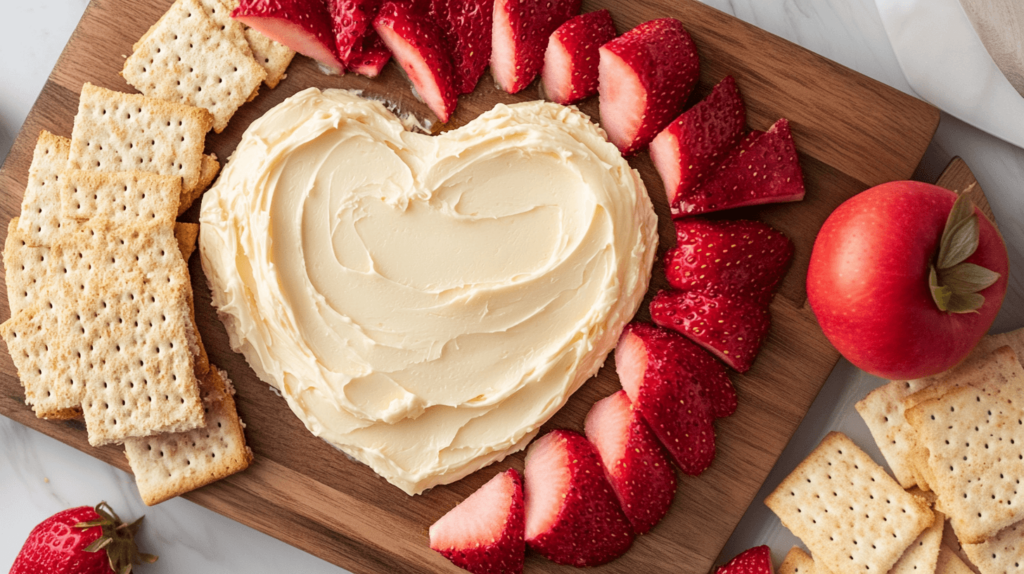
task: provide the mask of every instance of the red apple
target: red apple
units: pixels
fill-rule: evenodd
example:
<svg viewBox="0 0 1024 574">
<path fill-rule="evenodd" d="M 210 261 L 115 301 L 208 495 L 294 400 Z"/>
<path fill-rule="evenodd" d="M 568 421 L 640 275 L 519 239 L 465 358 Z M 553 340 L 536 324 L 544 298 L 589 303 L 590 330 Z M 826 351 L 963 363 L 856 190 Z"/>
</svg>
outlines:
<svg viewBox="0 0 1024 574">
<path fill-rule="evenodd" d="M 961 201 L 954 210 L 957 194 L 937 186 L 911 181 L 898 181 L 876 186 L 844 202 L 828 217 L 814 244 L 807 279 L 808 300 L 827 338 L 850 362 L 870 373 L 897 381 L 939 374 L 960 362 L 989 330 L 1007 290 L 1008 258 L 1004 240 L 991 222 L 974 206 Z M 977 237 L 977 247 L 972 251 L 972 237 Z"/>
</svg>

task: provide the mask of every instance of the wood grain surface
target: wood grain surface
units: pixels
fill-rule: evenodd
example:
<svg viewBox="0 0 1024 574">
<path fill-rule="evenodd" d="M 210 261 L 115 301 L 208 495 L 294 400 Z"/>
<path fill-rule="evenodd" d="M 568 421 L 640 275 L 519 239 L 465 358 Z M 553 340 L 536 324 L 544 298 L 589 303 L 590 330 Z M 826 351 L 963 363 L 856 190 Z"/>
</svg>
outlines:
<svg viewBox="0 0 1024 574">
<path fill-rule="evenodd" d="M 938 124 L 938 112 L 930 106 L 693 0 L 597 0 L 584 2 L 585 11 L 609 7 L 621 32 L 649 18 L 678 17 L 693 35 L 702 57 L 702 74 L 695 102 L 726 74 L 734 75 L 746 100 L 750 128 L 765 129 L 781 116 L 790 119 L 806 178 L 807 196 L 803 202 L 732 211 L 727 217 L 759 217 L 785 232 L 797 244 L 794 264 L 772 306 L 773 329 L 752 371 L 733 376 L 741 401 L 736 414 L 717 423 L 719 453 L 712 467 L 699 478 L 682 477 L 674 505 L 664 522 L 638 540 L 627 555 L 596 572 L 670 571 L 685 573 L 706 573 L 840 356 L 823 337 L 804 299 L 805 273 L 815 234 L 829 213 L 844 200 L 870 186 L 911 176 Z M 427 547 L 427 527 L 496 473 L 510 466 L 523 470 L 522 452 L 454 484 L 411 498 L 309 434 L 283 401 L 257 379 L 242 357 L 230 351 L 225 330 L 216 317 L 197 255 L 190 262 L 196 296 L 197 321 L 212 362 L 226 369 L 238 388 L 237 402 L 256 461 L 248 471 L 189 494 L 187 498 L 355 572 L 457 572 L 456 568 Z M 85 81 L 121 91 L 133 91 L 118 74 L 133 43 L 162 15 L 172 0 L 93 0 L 39 97 L 0 173 L 0 230 L 19 210 L 34 142 L 41 128 L 69 137 L 81 87 Z M 423 104 L 415 100 L 394 63 L 378 79 L 323 76 L 307 58 L 297 57 L 283 82 L 275 90 L 263 89 L 257 99 L 240 109 L 224 133 L 208 137 L 207 149 L 225 160 L 250 122 L 291 94 L 310 86 L 363 89 L 367 95 L 387 98 L 403 110 L 432 118 Z M 51 422 L 36 419 L 26 404 L 11 359 L 0 355 L 0 413 L 127 471 L 121 447 L 90 448 L 81 421 Z M 579 429 L 591 404 L 619 387 L 610 361 L 545 427 Z M 452 125 L 461 125 L 497 103 L 538 99 L 536 84 L 514 97 L 497 91 L 486 76 L 473 94 L 462 97 Z M 662 254 L 675 243 L 661 182 L 645 152 L 629 160 L 641 172 L 659 214 Z M 529 554 L 526 572 L 571 571 Z M 660 263 L 655 268 L 651 295 L 666 284 Z M 594 98 L 580 107 L 597 120 L 597 104 Z M 197 221 L 198 202 L 182 219 Z M 638 317 L 649 319 L 646 302 Z M 10 316 L 4 299 L 0 317 Z"/>
</svg>

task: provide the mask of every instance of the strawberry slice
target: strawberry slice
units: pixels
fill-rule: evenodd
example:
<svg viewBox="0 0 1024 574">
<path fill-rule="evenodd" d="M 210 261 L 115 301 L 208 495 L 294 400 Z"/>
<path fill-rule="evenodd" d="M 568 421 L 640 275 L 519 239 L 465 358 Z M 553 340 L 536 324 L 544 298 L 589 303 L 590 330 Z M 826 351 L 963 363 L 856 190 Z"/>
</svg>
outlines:
<svg viewBox="0 0 1024 574">
<path fill-rule="evenodd" d="M 748 371 L 766 337 L 770 326 L 770 315 L 766 306 L 749 298 L 718 290 L 680 291 L 671 289 L 660 291 L 650 305 L 652 320 L 658 325 L 681 333 L 710 352 L 735 370 L 742 373 Z"/>
<path fill-rule="evenodd" d="M 663 518 L 672 503 L 676 489 L 676 477 L 660 445 L 639 413 L 634 410 L 625 391 L 620 391 L 595 403 L 590 410 L 585 421 L 585 433 L 599 455 L 604 466 L 605 474 L 636 534 L 646 533 Z"/>
<path fill-rule="evenodd" d="M 241 0 L 240 4 L 232 13 L 232 17 L 253 28 L 268 37 L 322 64 L 330 73 L 341 74 L 345 68 L 337 53 L 330 15 L 324 0 Z"/>
<path fill-rule="evenodd" d="M 368 31 L 372 29 L 372 23 L 380 6 L 380 0 L 327 0 L 328 7 L 330 12 L 337 53 L 340 59 L 350 67 L 352 52 L 361 50 L 364 37 Z"/>
<path fill-rule="evenodd" d="M 615 353 L 616 371 L 623 387 L 634 407 L 642 416 L 683 472 L 690 475 L 698 475 L 709 467 L 715 456 L 714 412 L 701 383 L 704 373 L 694 369 L 701 362 L 693 358 L 704 352 L 677 333 L 642 322 L 635 322 L 628 325 L 618 343 Z"/>
<path fill-rule="evenodd" d="M 443 32 L 423 5 L 415 2 L 387 1 L 382 6 L 374 22 L 374 28 L 405 72 L 413 86 L 415 94 L 431 109 L 442 123 L 447 122 L 457 103 L 457 95 L 454 89 L 454 76 L 450 57 L 445 48 Z"/>
<path fill-rule="evenodd" d="M 375 30 L 370 29 L 363 38 L 360 45 L 353 49 L 348 59 L 347 66 L 350 71 L 371 78 L 375 78 L 391 58 L 391 53 Z"/>
<path fill-rule="evenodd" d="M 650 145 L 651 158 L 663 181 L 669 205 L 675 204 L 677 196 L 688 193 L 701 181 L 706 178 L 739 142 L 745 129 L 745 107 L 735 82 L 731 76 L 726 76 L 706 98 L 682 114 L 657 135 Z"/>
<path fill-rule="evenodd" d="M 599 457 L 589 442 L 576 432 L 555 429 L 530 445 L 525 463 L 526 517 L 525 540 L 530 547 L 556 563 L 583 567 L 604 564 L 624 554 L 631 546 L 634 536 L 631 526 L 605 476 Z"/>
<path fill-rule="evenodd" d="M 517 93 L 529 85 L 541 70 L 544 62 L 544 53 L 550 35 L 563 23 L 580 12 L 583 0 L 495 0 L 494 5 L 492 34 L 491 73 L 500 88 L 509 93 Z"/>
<path fill-rule="evenodd" d="M 784 276 L 794 251 L 793 244 L 785 235 L 762 222 L 745 220 L 729 221 L 712 221 L 699 218 L 686 218 L 675 221 L 677 247 L 666 254 L 664 262 L 667 279 L 672 286 L 681 290 L 705 290 L 716 288 L 728 290 L 766 305 L 770 302 L 773 292 Z"/>
<path fill-rule="evenodd" d="M 774 569 L 771 559 L 770 548 L 765 545 L 749 549 L 738 555 L 727 564 L 717 569 L 715 574 L 774 574 Z"/>
<path fill-rule="evenodd" d="M 562 24 L 549 38 L 545 54 L 542 75 L 542 85 L 545 97 L 551 101 L 565 105 L 572 104 L 598 93 L 598 72 L 599 50 L 601 46 L 614 38 L 617 33 L 609 10 L 599 11 L 578 15 Z"/>
<path fill-rule="evenodd" d="M 790 130 L 788 120 L 781 118 L 766 133 L 754 132 L 739 145 L 721 164 L 716 172 L 691 191 L 679 193 L 671 207 L 673 218 L 759 204 L 799 201 L 803 199 L 805 194 L 803 178 L 795 145 Z"/>
<path fill-rule="evenodd" d="M 443 555 L 456 565 L 475 574 L 502 573 L 522 573 L 525 554 L 524 532 L 525 526 L 525 507 L 522 483 L 519 473 L 514 469 L 510 469 L 494 477 L 432 525 L 429 530 L 430 547 Z"/>
<path fill-rule="evenodd" d="M 646 147 L 656 135 L 681 113 L 686 102 L 699 77 L 699 60 L 695 44 L 680 22 L 671 17 L 646 22 L 601 47 L 599 69 L 600 120 L 610 139 L 625 156 Z"/>
<path fill-rule="evenodd" d="M 492 25 L 494 6 L 494 0 L 431 0 L 431 10 L 436 20 L 445 29 L 448 46 L 455 72 L 455 88 L 458 94 L 471 93 L 486 69 L 491 57 Z"/>
</svg>

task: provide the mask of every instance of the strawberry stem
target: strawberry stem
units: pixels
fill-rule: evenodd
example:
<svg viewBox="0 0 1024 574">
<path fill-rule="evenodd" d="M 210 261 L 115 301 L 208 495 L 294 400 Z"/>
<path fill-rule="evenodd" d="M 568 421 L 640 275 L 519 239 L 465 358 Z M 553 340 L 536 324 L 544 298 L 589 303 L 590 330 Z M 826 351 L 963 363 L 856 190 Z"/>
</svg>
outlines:
<svg viewBox="0 0 1024 574">
<path fill-rule="evenodd" d="M 129 524 L 124 523 L 105 501 L 95 505 L 94 510 L 99 518 L 91 521 L 78 523 L 74 527 L 85 529 L 96 527 L 100 527 L 102 532 L 99 538 L 84 549 L 88 552 L 106 551 L 111 569 L 118 574 L 131 574 L 133 564 L 150 563 L 157 561 L 156 556 L 139 552 L 134 538 L 143 517 Z"/>
</svg>

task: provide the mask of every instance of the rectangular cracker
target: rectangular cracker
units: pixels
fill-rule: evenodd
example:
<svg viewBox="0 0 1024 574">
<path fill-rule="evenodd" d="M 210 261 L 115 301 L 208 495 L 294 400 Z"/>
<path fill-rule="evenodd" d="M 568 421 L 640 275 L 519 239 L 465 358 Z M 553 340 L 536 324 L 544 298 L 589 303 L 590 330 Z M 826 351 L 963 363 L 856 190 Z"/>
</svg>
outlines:
<svg viewBox="0 0 1024 574">
<path fill-rule="evenodd" d="M 1017 484 L 1024 473 L 1024 414 L 1020 399 L 1024 394 L 1024 371 L 1011 347 L 1002 347 L 991 354 L 989 359 L 957 377 L 955 384 L 935 385 L 907 398 L 916 400 L 916 405 L 906 411 L 908 421 L 917 430 L 919 443 L 928 451 L 928 465 L 936 479 L 932 485 L 938 496 L 938 506 L 948 515 L 961 542 L 977 544 L 1024 518 L 1024 490 Z"/>
<path fill-rule="evenodd" d="M 55 335 L 58 331 L 58 310 L 48 295 L 50 290 L 43 290 L 33 305 L 14 314 L 11 319 L 0 325 L 0 333 L 7 344 L 9 353 L 18 371 L 18 375 L 26 394 L 26 403 L 32 407 L 37 417 L 49 419 L 65 419 L 74 418 L 81 414 L 80 403 L 85 389 L 64 378 Z"/>
<path fill-rule="evenodd" d="M 67 166 L 70 144 L 70 140 L 53 134 L 44 130 L 40 134 L 35 147 L 29 173 L 28 183 L 23 196 L 19 226 L 27 245 L 35 247 L 48 246 L 52 243 L 52 237 L 59 229 L 59 194 L 61 174 Z"/>
<path fill-rule="evenodd" d="M 963 544 L 963 549 L 966 554 L 982 574 L 1011 574 L 1024 572 L 1024 522 L 1019 522 L 1003 530 L 993 537 L 980 544 Z"/>
<path fill-rule="evenodd" d="M 172 225 L 176 216 L 181 196 L 181 178 L 136 171 L 112 172 L 99 172 L 79 170 L 67 170 L 64 176 L 60 194 L 61 216 L 65 221 L 97 221 L 109 226 L 128 226 L 142 223 Z"/>
<path fill-rule="evenodd" d="M 916 446 L 916 435 L 906 422 L 902 400 L 925 387 L 919 381 L 892 381 L 887 384 L 877 388 L 856 404 L 856 409 L 868 427 L 875 441 L 900 485 L 908 489 L 918 484 L 918 477 L 909 457 Z"/>
<path fill-rule="evenodd" d="M 245 26 L 244 34 L 255 59 L 265 70 L 267 74 L 265 84 L 272 89 L 276 87 L 280 81 L 286 77 L 286 71 L 296 53 L 289 48 L 267 37 L 255 29 Z M 240 6 L 239 0 L 225 0 L 226 6 L 232 11 Z"/>
<path fill-rule="evenodd" d="M 86 83 L 83 87 L 71 141 L 68 165 L 70 169 L 101 171 L 140 171 L 183 178 L 183 188 L 190 193 L 200 182 L 203 152 L 206 134 L 212 126 L 212 116 L 204 109 L 165 101 L 140 95 L 112 91 Z"/>
<path fill-rule="evenodd" d="M 179 216 L 189 209 L 193 203 L 201 197 L 204 192 L 208 189 L 215 179 L 220 169 L 220 165 L 215 154 L 203 155 L 200 180 L 197 186 L 187 194 L 183 194 L 178 209 Z"/>
<path fill-rule="evenodd" d="M 780 566 L 777 574 L 833 574 L 827 568 L 822 565 L 815 562 L 812 557 L 799 547 L 794 546 L 787 554 L 784 560 Z"/>
<path fill-rule="evenodd" d="M 901 558 L 890 570 L 890 574 L 917 574 L 935 571 L 942 541 L 945 518 L 940 512 L 935 511 L 933 524 L 923 531 L 912 545 L 906 550 Z"/>
<path fill-rule="evenodd" d="M 13 317 L 21 310 L 29 307 L 36 301 L 41 290 L 47 283 L 50 247 L 33 247 L 29 245 L 29 233 L 21 229 L 19 218 L 15 217 L 9 222 L 8 233 L 5 243 L 3 256 L 9 305 Z"/>
<path fill-rule="evenodd" d="M 253 459 L 252 451 L 246 446 L 243 430 L 244 426 L 237 413 L 230 381 L 224 371 L 213 366 L 200 385 L 206 420 L 205 427 L 182 433 L 164 434 L 146 438 L 125 440 L 125 451 L 143 501 L 151 506 L 214 482 L 247 468 Z"/>
<path fill-rule="evenodd" d="M 178 0 L 126 60 L 121 74 L 130 84 L 149 97 L 195 106 L 208 110 L 214 118 L 213 128 L 218 133 L 222 132 L 237 109 L 253 95 L 266 77 L 266 71 L 257 63 L 242 36 L 237 39 L 245 46 L 241 48 L 231 39 L 231 35 L 215 23 L 198 0 Z"/>
<path fill-rule="evenodd" d="M 822 442 L 765 500 L 765 504 L 779 516 L 783 524 L 805 543 L 816 559 L 833 572 L 863 572 L 869 574 L 884 574 L 894 565 L 904 552 L 933 521 L 935 517 L 925 501 L 906 492 L 878 465 L 843 433 L 831 432 Z"/>
</svg>

